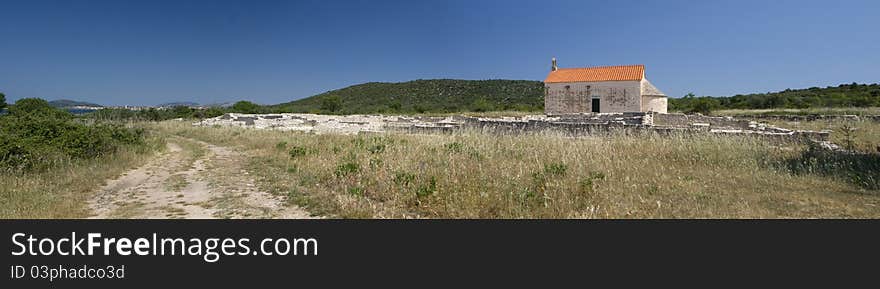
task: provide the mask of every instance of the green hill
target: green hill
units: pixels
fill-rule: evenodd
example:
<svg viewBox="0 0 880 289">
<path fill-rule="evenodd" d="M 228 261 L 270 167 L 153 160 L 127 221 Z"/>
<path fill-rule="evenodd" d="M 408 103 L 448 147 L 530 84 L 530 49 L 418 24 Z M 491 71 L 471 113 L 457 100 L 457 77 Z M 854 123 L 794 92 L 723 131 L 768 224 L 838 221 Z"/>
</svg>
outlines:
<svg viewBox="0 0 880 289">
<path fill-rule="evenodd" d="M 528 111 L 543 111 L 543 85 L 541 81 L 518 80 L 468 80 L 436 79 L 434 80 L 419 80 L 397 83 L 384 83 L 374 82 L 355 85 L 287 103 L 270 106 L 270 110 L 280 112 L 338 113 L 343 114 L 448 112 L 511 110 Z"/>
<path fill-rule="evenodd" d="M 875 107 L 880 106 L 880 84 L 863 84 L 853 83 L 851 84 L 842 84 L 836 87 L 830 86 L 824 88 L 814 87 L 803 89 L 787 89 L 783 91 L 742 95 L 736 95 L 728 97 L 695 97 L 691 95 L 680 98 L 669 98 L 670 111 L 699 112 L 706 112 L 718 109 L 768 109 L 787 108 L 796 109 L 819 108 L 856 107 Z"/>
<path fill-rule="evenodd" d="M 57 108 L 66 108 L 78 106 L 98 107 L 102 107 L 103 106 L 98 104 L 87 102 L 79 101 L 63 99 L 58 99 L 60 100 L 56 100 L 50 101 L 48 102 L 50 106 Z"/>
</svg>

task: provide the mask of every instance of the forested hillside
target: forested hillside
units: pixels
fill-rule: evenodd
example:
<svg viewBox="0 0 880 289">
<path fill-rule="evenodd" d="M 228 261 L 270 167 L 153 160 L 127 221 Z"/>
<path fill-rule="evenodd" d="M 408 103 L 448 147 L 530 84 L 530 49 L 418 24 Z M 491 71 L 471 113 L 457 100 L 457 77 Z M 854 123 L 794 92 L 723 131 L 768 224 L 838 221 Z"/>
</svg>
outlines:
<svg viewBox="0 0 880 289">
<path fill-rule="evenodd" d="M 354 114 L 363 113 L 412 113 L 435 112 L 489 111 L 504 110 L 532 111 L 539 112 L 543 110 L 543 84 L 539 81 L 517 80 L 465 80 L 437 79 L 435 80 L 420 80 L 398 83 L 382 83 L 374 82 L 357 85 L 270 107 L 272 111 Z"/>
</svg>

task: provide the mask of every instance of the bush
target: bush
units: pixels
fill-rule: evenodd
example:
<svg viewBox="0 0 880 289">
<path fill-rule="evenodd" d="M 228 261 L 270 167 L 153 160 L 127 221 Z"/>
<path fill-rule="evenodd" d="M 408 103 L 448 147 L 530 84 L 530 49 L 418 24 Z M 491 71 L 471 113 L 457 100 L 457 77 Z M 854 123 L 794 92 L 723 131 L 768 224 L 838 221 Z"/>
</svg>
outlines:
<svg viewBox="0 0 880 289">
<path fill-rule="evenodd" d="M 459 153 L 463 151 L 464 146 L 462 143 L 456 142 L 451 142 L 453 143 L 449 143 L 445 144 L 445 148 L 448 152 L 453 153 Z"/>
<path fill-rule="evenodd" d="M 85 159 L 96 158 L 114 152 L 122 146 L 144 144 L 144 130 L 127 128 L 118 125 L 100 124 L 86 125 L 76 120 L 69 113 L 52 107 L 44 100 L 31 98 L 18 100 L 10 109 L 10 113 L 0 117 L 0 170 L 36 170 L 50 167 L 54 162 L 72 159 Z"/>
<path fill-rule="evenodd" d="M 17 117 L 40 118 L 47 118 L 68 119 L 73 118 L 71 114 L 65 111 L 53 107 L 45 100 L 37 98 L 24 98 L 17 101 L 9 110 L 9 114 Z"/>
<path fill-rule="evenodd" d="M 160 121 L 181 118 L 207 118 L 219 116 L 226 112 L 222 109 L 218 108 L 200 109 L 194 109 L 184 106 L 178 106 L 168 109 L 159 109 L 151 108 L 143 110 L 134 110 L 122 108 L 104 108 L 84 115 L 84 117 L 100 121 Z"/>
<path fill-rule="evenodd" d="M 247 101 L 239 101 L 234 104 L 233 104 L 231 108 L 233 112 L 242 113 L 246 113 L 250 114 L 259 113 L 260 111 L 260 106 L 254 103 Z"/>
<path fill-rule="evenodd" d="M 290 149 L 289 154 L 290 156 L 296 158 L 294 157 L 299 157 L 304 156 L 308 154 L 308 150 L 304 147 L 298 146 L 294 146 Z"/>
<path fill-rule="evenodd" d="M 351 174 L 354 174 L 360 171 L 360 168 L 358 164 L 353 162 L 348 162 L 338 165 L 334 173 L 337 177 L 343 177 L 347 176 Z"/>
<path fill-rule="evenodd" d="M 825 176 L 832 176 L 862 187 L 866 189 L 875 190 L 880 189 L 880 154 L 843 151 L 832 151 L 817 147 L 811 144 L 809 148 L 800 155 L 786 160 L 782 163 L 784 167 L 796 174 L 813 174 Z"/>
<path fill-rule="evenodd" d="M 417 198 L 421 198 L 429 196 L 437 192 L 437 181 L 436 177 L 432 176 L 431 176 L 426 184 L 424 184 L 418 187 L 415 192 Z"/>
<path fill-rule="evenodd" d="M 545 164 L 544 169 L 544 173 L 551 175 L 562 176 L 566 174 L 568 167 L 566 164 L 560 163 L 553 163 L 549 164 Z"/>
<path fill-rule="evenodd" d="M 324 111 L 331 113 L 339 111 L 342 107 L 342 100 L 339 96 L 335 95 L 330 95 L 321 99 L 320 109 Z"/>
<path fill-rule="evenodd" d="M 844 84 L 834 87 L 830 86 L 825 88 L 814 87 L 806 89 L 788 89 L 777 92 L 759 93 L 744 95 L 736 95 L 729 97 L 695 97 L 692 92 L 681 98 L 669 98 L 669 107 L 670 111 L 707 113 L 716 109 L 759 109 L 792 108 L 800 109 L 826 107 L 863 107 L 880 106 L 880 84 L 853 84 Z"/>
<path fill-rule="evenodd" d="M 401 186 L 407 186 L 414 181 L 416 177 L 414 174 L 405 172 L 406 171 L 397 171 L 394 176 L 393 181 L 394 183 Z"/>
</svg>

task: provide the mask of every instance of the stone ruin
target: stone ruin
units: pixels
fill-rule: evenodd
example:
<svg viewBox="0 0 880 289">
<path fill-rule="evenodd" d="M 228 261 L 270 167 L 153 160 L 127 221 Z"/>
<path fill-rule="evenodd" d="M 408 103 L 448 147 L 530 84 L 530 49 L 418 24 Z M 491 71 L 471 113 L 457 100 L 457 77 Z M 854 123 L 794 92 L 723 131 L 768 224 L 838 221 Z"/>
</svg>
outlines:
<svg viewBox="0 0 880 289">
<path fill-rule="evenodd" d="M 622 131 L 627 132 L 650 131 L 661 133 L 700 133 L 734 135 L 751 135 L 785 141 L 803 141 L 828 142 L 829 131 L 801 131 L 784 129 L 752 121 L 728 117 L 715 117 L 699 115 L 671 114 L 647 112 L 633 112 L 631 113 L 595 113 L 556 115 L 531 115 L 519 117 L 479 117 L 457 116 L 435 117 L 421 116 L 363 115 L 328 115 L 283 113 L 285 114 L 245 114 L 231 113 L 193 123 L 198 126 L 231 126 L 290 131 L 299 131 L 320 134 L 332 133 L 340 134 L 380 133 L 389 131 L 415 133 L 447 133 L 464 129 L 503 133 L 528 133 L 554 131 L 573 136 L 582 136 L 611 131 Z"/>
</svg>

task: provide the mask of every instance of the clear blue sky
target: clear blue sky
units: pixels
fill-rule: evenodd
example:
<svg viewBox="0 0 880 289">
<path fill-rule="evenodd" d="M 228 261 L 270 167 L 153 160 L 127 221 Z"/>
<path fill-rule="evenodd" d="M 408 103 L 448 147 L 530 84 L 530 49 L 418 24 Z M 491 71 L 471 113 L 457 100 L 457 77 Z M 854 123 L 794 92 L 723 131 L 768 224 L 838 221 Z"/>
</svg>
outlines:
<svg viewBox="0 0 880 289">
<path fill-rule="evenodd" d="M 719 96 L 856 82 L 880 83 L 880 1 L 407 1 L 4 1 L 0 2 L 0 90 L 13 100 L 21 97 L 68 98 L 110 105 L 128 104 L 149 105 L 172 101 L 218 102 L 245 99 L 265 104 L 279 103 L 354 84 L 372 81 L 392 82 L 431 78 L 544 80 L 554 55 L 562 67 L 631 64 L 646 64 L 648 78 L 671 97 L 691 93 Z"/>
</svg>

